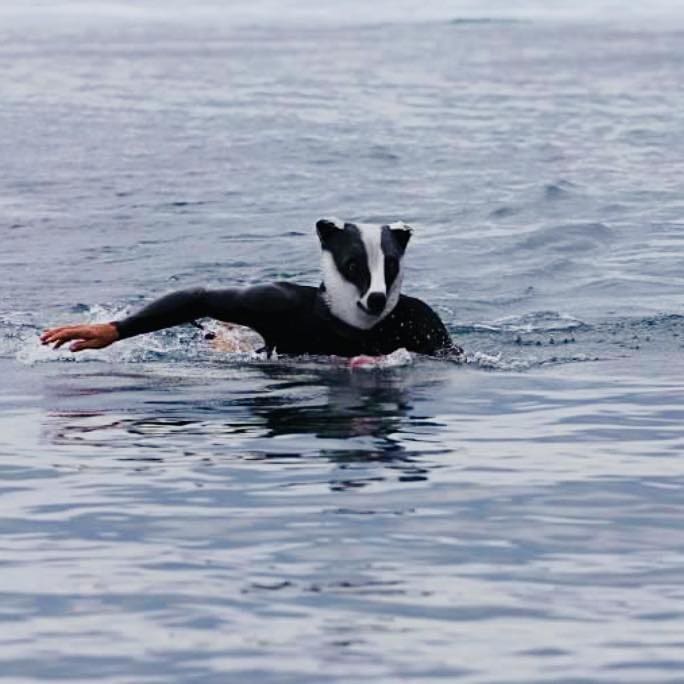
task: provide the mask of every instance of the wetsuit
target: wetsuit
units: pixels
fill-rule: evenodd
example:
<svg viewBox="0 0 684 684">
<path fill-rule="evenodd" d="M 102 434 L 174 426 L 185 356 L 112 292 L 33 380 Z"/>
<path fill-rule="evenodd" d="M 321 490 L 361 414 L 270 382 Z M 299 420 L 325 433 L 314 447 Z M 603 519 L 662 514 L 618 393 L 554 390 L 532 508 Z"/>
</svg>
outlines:
<svg viewBox="0 0 684 684">
<path fill-rule="evenodd" d="M 362 330 L 351 326 L 332 316 L 323 298 L 323 289 L 289 283 L 276 283 L 269 285 L 238 289 L 207 290 L 202 288 L 178 291 L 167 295 L 153 302 L 137 313 L 114 323 L 121 339 L 208 317 L 253 328 L 263 337 L 269 354 L 275 349 L 278 354 L 297 355 L 303 354 L 334 355 L 349 357 L 360 355 L 384 355 L 402 347 L 410 351 L 426 354 L 434 354 L 451 350 L 458 351 L 438 315 L 426 304 L 418 299 L 402 295 L 391 313 L 369 330 Z"/>
</svg>

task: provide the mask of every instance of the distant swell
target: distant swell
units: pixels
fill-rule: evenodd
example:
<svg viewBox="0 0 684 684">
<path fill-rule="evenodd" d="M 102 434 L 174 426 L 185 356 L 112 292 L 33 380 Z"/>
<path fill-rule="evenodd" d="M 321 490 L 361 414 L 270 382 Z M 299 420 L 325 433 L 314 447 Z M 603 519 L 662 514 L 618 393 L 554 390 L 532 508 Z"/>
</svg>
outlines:
<svg viewBox="0 0 684 684">
<path fill-rule="evenodd" d="M 546 249 L 552 251 L 575 252 L 588 252 L 608 243 L 614 238 L 614 231 L 604 224 L 597 222 L 566 224 L 555 225 L 542 228 L 530 234 L 518 246 L 523 249 Z"/>
</svg>

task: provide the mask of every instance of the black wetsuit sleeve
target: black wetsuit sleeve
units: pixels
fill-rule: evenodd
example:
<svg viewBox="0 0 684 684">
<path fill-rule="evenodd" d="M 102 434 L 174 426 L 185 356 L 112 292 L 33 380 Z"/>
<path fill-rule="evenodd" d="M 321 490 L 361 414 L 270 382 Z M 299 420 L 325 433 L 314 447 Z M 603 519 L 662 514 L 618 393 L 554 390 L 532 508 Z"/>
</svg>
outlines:
<svg viewBox="0 0 684 684">
<path fill-rule="evenodd" d="M 173 292 L 154 301 L 138 312 L 122 320 L 112 322 L 119 332 L 119 338 L 123 339 L 193 321 L 198 318 L 209 317 L 250 327 L 263 334 L 295 305 L 292 294 L 284 284 L 275 284 L 242 289 L 234 288 L 211 290 L 197 288 Z"/>
</svg>

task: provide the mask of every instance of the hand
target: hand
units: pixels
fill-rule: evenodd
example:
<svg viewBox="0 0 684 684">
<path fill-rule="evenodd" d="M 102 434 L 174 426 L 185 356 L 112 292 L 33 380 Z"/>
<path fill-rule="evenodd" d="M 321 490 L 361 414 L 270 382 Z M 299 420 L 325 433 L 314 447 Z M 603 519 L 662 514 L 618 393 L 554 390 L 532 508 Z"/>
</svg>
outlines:
<svg viewBox="0 0 684 684">
<path fill-rule="evenodd" d="M 89 349 L 98 349 L 107 347 L 120 338 L 116 326 L 111 323 L 104 324 L 94 324 L 58 327 L 46 330 L 40 337 L 41 343 L 46 345 L 54 344 L 54 349 L 58 349 L 68 341 L 77 340 L 68 348 L 73 352 Z"/>
</svg>

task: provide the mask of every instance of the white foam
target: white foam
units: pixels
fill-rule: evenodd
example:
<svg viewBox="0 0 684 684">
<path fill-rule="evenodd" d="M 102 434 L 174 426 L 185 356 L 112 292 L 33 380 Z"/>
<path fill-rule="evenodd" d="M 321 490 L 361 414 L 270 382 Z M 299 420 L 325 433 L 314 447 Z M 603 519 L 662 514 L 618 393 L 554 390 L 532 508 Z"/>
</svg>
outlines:
<svg viewBox="0 0 684 684">
<path fill-rule="evenodd" d="M 39 339 L 40 331 L 34 326 L 26 326 L 20 327 L 15 325 L 6 339 L 7 350 L 20 364 L 29 365 L 58 361 L 65 362 L 85 363 L 94 361 L 121 362 L 141 362 L 165 358 L 191 358 L 197 354 L 197 344 L 192 342 L 199 338 L 198 331 L 186 328 L 164 331 L 151 335 L 121 341 L 105 349 L 93 350 L 86 350 L 76 353 L 70 352 L 67 344 L 58 349 L 42 345 Z M 68 320 L 52 322 L 54 326 L 81 323 L 93 323 L 120 319 L 128 313 L 120 307 L 109 307 L 95 304 L 72 316 Z"/>
<path fill-rule="evenodd" d="M 498 319 L 490 323 L 479 324 L 478 328 L 484 330 L 526 333 L 561 331 L 573 330 L 584 325 L 582 321 L 568 314 L 552 311 L 536 311 L 517 316 L 510 316 Z"/>
<path fill-rule="evenodd" d="M 415 360 L 414 355 L 404 348 L 399 348 L 389 354 L 375 357 L 369 357 L 363 356 L 351 358 L 348 362 L 348 366 L 353 370 L 391 369 L 413 365 Z"/>
<path fill-rule="evenodd" d="M 526 370 L 538 364 L 538 359 L 504 359 L 502 353 L 494 354 L 489 354 L 482 352 L 476 351 L 471 353 L 466 354 L 465 361 L 466 364 L 473 365 L 479 368 L 489 370 L 510 370 L 517 371 Z"/>
</svg>

